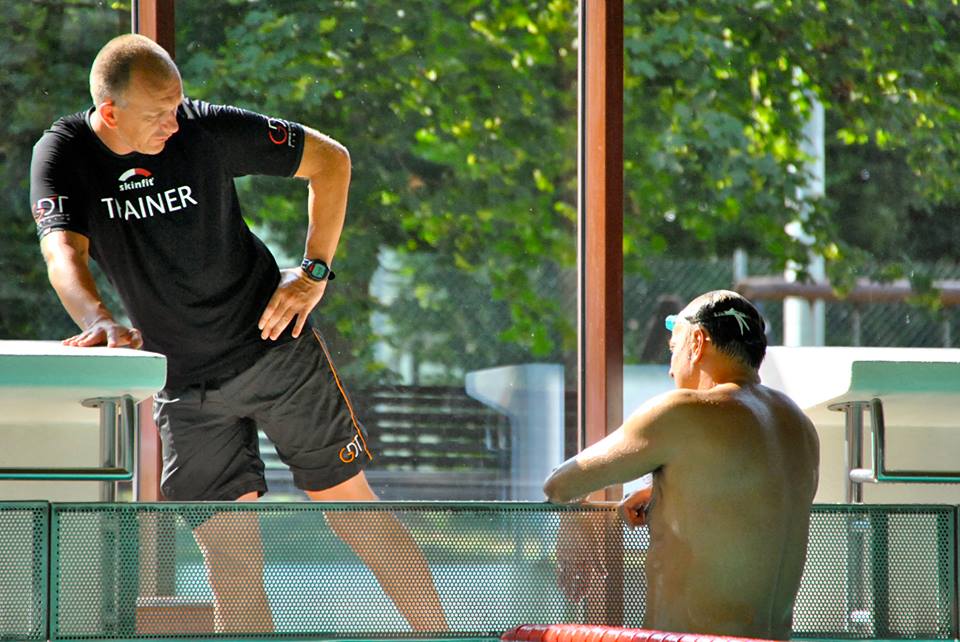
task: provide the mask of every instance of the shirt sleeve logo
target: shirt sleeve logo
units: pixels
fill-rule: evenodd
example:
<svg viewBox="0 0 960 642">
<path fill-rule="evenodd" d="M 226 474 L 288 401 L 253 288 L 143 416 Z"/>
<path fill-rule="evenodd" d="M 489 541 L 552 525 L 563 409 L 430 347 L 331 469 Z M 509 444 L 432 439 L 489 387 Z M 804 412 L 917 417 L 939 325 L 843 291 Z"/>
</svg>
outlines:
<svg viewBox="0 0 960 642">
<path fill-rule="evenodd" d="M 54 219 L 65 220 L 65 203 L 69 198 L 65 196 L 52 195 L 37 200 L 33 205 L 32 210 L 32 214 L 34 219 L 37 224 L 48 223 L 54 222 Z"/>
<path fill-rule="evenodd" d="M 38 238 L 42 238 L 55 229 L 63 229 L 70 225 L 70 216 L 67 210 L 68 196 L 53 195 L 41 198 L 32 204 L 31 212 L 36 224 Z"/>
<path fill-rule="evenodd" d="M 286 122 L 278 119 L 270 118 L 267 123 L 269 130 L 268 135 L 272 143 L 276 145 L 282 145 L 288 142 L 289 138 L 289 127 Z"/>
</svg>

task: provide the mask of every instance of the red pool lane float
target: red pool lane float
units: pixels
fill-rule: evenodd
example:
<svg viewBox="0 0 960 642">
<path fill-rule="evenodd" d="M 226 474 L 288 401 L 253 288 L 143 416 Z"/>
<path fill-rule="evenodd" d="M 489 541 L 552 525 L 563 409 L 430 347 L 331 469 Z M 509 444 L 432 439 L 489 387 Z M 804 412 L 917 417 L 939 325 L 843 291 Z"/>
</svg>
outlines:
<svg viewBox="0 0 960 642">
<path fill-rule="evenodd" d="M 755 638 L 743 638 L 702 634 L 679 633 L 594 625 L 566 624 L 528 624 L 518 626 L 505 632 L 501 638 L 502 642 L 742 642 L 756 642 Z"/>
</svg>

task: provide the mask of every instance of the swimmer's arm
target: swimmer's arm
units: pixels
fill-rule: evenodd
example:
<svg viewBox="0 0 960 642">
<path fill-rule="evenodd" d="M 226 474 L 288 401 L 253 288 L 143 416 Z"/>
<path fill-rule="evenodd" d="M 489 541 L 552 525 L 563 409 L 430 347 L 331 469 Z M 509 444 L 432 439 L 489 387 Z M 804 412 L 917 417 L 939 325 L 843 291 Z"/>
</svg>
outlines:
<svg viewBox="0 0 960 642">
<path fill-rule="evenodd" d="M 124 326 L 116 322 L 102 300 L 89 267 L 89 240 L 85 235 L 63 230 L 49 233 L 40 240 L 41 251 L 47 266 L 48 278 L 66 311 L 81 329 L 81 333 L 65 339 L 63 343 L 67 345 L 86 347 L 105 344 L 109 347 L 129 346 L 136 349 L 142 347 L 142 339 L 138 330 Z"/>
<path fill-rule="evenodd" d="M 303 155 L 295 176 L 308 179 L 308 221 L 304 257 L 322 260 L 331 268 L 345 221 L 347 198 L 351 175 L 350 155 L 345 147 L 330 137 L 308 127 L 304 127 L 305 137 Z M 283 270 L 280 284 L 265 308 L 258 323 L 262 339 L 277 339 L 292 321 L 296 319 L 292 335 L 297 338 L 302 330 L 310 313 L 319 302 L 325 291 L 327 280 L 313 281 L 298 267 Z"/>
<path fill-rule="evenodd" d="M 677 450 L 676 446 L 683 437 L 684 394 L 680 391 L 673 391 L 650 400 L 639 409 L 617 430 L 560 465 L 547 479 L 544 486 L 544 492 L 550 502 L 567 502 L 579 500 L 590 493 L 612 485 L 628 482 L 654 471 L 669 462 Z"/>
</svg>

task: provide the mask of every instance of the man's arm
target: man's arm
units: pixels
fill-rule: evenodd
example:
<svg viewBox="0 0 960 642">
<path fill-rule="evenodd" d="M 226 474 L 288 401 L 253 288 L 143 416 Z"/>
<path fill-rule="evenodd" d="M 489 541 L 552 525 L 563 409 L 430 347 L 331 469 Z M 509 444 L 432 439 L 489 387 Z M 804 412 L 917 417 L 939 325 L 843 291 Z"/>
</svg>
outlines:
<svg viewBox="0 0 960 642">
<path fill-rule="evenodd" d="M 350 158 L 347 149 L 334 139 L 304 126 L 304 152 L 295 176 L 307 179 L 309 183 L 308 206 L 308 224 L 305 248 L 305 257 L 324 260 L 331 267 L 344 223 L 351 172 Z M 298 268 L 282 270 L 281 282 L 265 309 L 258 324 L 263 339 L 277 339 L 295 317 L 293 336 L 299 336 L 310 313 L 323 296 L 327 281 L 313 282 Z"/>
<path fill-rule="evenodd" d="M 63 340 L 64 345 L 87 347 L 105 344 L 109 347 L 123 347 L 140 348 L 143 342 L 139 330 L 118 324 L 103 303 L 89 268 L 89 240 L 83 235 L 64 230 L 50 232 L 41 239 L 40 247 L 47 266 L 48 277 L 63 306 L 83 332 Z"/>
<path fill-rule="evenodd" d="M 669 427 L 677 393 L 675 391 L 652 399 L 642 406 L 617 430 L 559 466 L 545 481 L 544 491 L 549 501 L 556 502 L 574 501 L 594 491 L 615 483 L 620 483 L 638 478 L 668 463 L 673 456 L 674 448 Z M 556 547 L 558 583 L 565 596 L 574 603 L 579 603 L 596 587 L 605 584 L 607 576 L 604 555 L 595 543 L 603 538 L 600 523 L 591 516 L 565 513 L 560 516 Z"/>
<path fill-rule="evenodd" d="M 545 482 L 544 491 L 549 501 L 558 502 L 572 501 L 613 484 L 622 483 L 636 479 L 668 463 L 677 451 L 683 439 L 688 439 L 687 422 L 684 417 L 690 392 L 677 390 L 657 396 L 640 407 L 620 428 L 565 462 L 554 471 Z"/>
</svg>

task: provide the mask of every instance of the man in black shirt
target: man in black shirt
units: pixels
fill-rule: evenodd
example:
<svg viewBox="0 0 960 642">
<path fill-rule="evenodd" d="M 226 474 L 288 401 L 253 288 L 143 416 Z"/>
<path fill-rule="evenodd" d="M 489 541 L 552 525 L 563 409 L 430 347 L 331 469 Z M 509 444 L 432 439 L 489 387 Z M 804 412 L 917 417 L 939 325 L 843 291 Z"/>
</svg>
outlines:
<svg viewBox="0 0 960 642">
<path fill-rule="evenodd" d="M 257 446 L 257 428 L 269 436 L 300 487 L 314 500 L 375 500 L 362 469 L 371 457 L 365 435 L 322 340 L 307 320 L 334 274 L 330 269 L 344 222 L 350 176 L 349 153 L 340 143 L 308 127 L 236 108 L 185 99 L 177 66 L 164 50 L 144 36 L 128 35 L 113 39 L 100 51 L 91 68 L 90 85 L 94 108 L 58 120 L 36 144 L 31 169 L 31 201 L 51 284 L 82 332 L 63 341 L 70 346 L 142 347 L 165 354 L 169 363 L 166 387 L 155 398 L 154 411 L 163 444 L 162 491 L 173 500 L 254 500 L 267 490 Z M 327 513 L 329 526 L 365 560 L 414 629 L 443 631 L 446 623 L 424 558 L 400 522 L 383 514 L 380 541 L 366 542 L 349 513 Z M 224 530 L 234 526 L 256 530 L 256 522 L 240 513 L 221 513 L 193 528 L 210 570 L 219 631 L 272 630 L 272 620 L 262 585 L 262 560 L 238 559 Z M 265 245 L 248 229 L 242 217 L 233 179 L 250 173 L 293 176 L 308 180 L 308 225 L 303 265 L 281 271 Z M 103 303 L 87 265 L 92 257 L 119 292 L 131 324 L 119 323 Z M 413 586 L 403 584 L 404 565 L 415 570 Z M 389 565 L 376 548 L 398 552 Z M 260 586 L 256 599 L 241 594 L 245 587 Z"/>
</svg>

